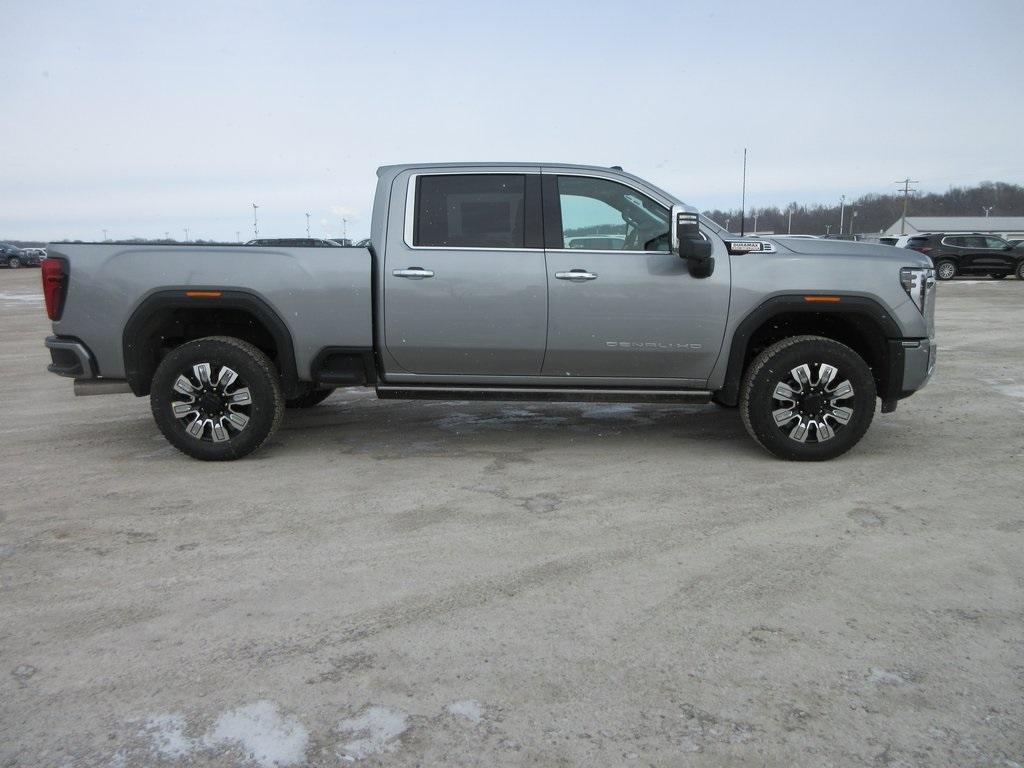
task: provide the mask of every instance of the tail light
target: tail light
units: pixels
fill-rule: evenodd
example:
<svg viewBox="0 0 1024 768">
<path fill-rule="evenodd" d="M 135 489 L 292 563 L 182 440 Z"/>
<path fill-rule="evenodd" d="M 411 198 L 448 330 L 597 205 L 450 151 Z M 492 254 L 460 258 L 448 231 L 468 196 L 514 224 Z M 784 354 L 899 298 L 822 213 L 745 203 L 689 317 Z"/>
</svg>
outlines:
<svg viewBox="0 0 1024 768">
<path fill-rule="evenodd" d="M 929 254 L 933 247 L 927 246 L 915 246 L 911 248 L 916 251 L 920 252 L 924 254 Z"/>
<path fill-rule="evenodd" d="M 41 262 L 41 279 L 47 314 L 50 320 L 55 321 L 60 319 L 65 302 L 68 280 L 67 264 L 65 259 L 50 257 Z"/>
</svg>

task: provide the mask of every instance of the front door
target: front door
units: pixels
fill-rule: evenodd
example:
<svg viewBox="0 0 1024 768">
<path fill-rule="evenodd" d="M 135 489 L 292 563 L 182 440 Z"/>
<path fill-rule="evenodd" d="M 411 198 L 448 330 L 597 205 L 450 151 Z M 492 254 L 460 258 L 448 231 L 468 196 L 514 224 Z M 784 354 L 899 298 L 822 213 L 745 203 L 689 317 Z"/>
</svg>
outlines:
<svg viewBox="0 0 1024 768">
<path fill-rule="evenodd" d="M 685 261 L 669 252 L 669 209 L 638 190 L 612 179 L 566 174 L 543 175 L 545 231 L 549 293 L 548 338 L 543 374 L 562 377 L 645 378 L 684 379 L 701 386 L 709 375 L 721 349 L 728 313 L 731 266 L 723 244 L 716 240 L 716 269 L 708 279 L 691 278 Z"/>
<path fill-rule="evenodd" d="M 384 268 L 384 339 L 387 352 L 406 372 L 429 375 L 539 375 L 544 353 L 547 316 L 547 295 L 540 211 L 540 176 L 529 172 L 419 174 L 410 176 L 403 225 L 401 205 L 391 205 L 395 231 L 389 231 Z"/>
</svg>

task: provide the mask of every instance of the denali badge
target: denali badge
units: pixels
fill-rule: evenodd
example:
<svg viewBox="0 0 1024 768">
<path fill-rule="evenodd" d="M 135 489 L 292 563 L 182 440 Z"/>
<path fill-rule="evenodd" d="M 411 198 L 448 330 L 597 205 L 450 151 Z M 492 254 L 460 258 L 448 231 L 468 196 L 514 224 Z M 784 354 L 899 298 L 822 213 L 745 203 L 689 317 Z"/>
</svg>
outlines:
<svg viewBox="0 0 1024 768">
<path fill-rule="evenodd" d="M 611 341 L 606 341 L 605 345 L 609 347 L 636 349 L 661 349 L 698 350 L 702 348 L 702 345 L 698 343 L 679 343 L 645 342 Z"/>
</svg>

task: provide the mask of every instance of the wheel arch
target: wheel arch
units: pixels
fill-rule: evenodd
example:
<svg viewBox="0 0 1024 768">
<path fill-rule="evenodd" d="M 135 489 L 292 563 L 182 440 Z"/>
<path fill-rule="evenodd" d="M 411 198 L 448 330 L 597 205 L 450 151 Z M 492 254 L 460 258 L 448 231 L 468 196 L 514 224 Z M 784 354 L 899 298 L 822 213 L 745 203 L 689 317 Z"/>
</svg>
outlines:
<svg viewBox="0 0 1024 768">
<path fill-rule="evenodd" d="M 150 382 L 161 359 L 171 349 L 198 338 L 217 335 L 233 336 L 254 344 L 271 358 L 280 375 L 282 391 L 288 397 L 297 390 L 299 385 L 292 336 L 286 324 L 266 301 L 253 293 L 236 289 L 190 286 L 186 287 L 161 289 L 150 294 L 136 307 L 124 328 L 122 341 L 125 375 L 133 392 L 140 397 L 149 394 Z"/>
<path fill-rule="evenodd" d="M 842 295 L 824 301 L 802 295 L 785 295 L 769 299 L 750 312 L 739 324 L 734 332 L 730 346 L 726 374 L 722 387 L 716 394 L 717 399 L 729 406 L 738 404 L 742 378 L 748 366 L 760 351 L 774 343 L 788 337 L 808 334 L 826 337 L 847 345 L 863 357 L 871 368 L 876 381 L 876 389 L 884 404 L 896 402 L 902 389 L 904 351 L 900 341 L 901 333 L 899 325 L 880 303 L 870 297 Z"/>
</svg>

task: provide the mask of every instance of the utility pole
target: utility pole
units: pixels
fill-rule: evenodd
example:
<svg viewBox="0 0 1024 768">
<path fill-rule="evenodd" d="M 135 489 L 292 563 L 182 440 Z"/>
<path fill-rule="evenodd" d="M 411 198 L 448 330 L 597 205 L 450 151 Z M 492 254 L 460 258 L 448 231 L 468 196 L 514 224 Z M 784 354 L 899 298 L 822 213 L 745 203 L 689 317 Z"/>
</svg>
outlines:
<svg viewBox="0 0 1024 768">
<path fill-rule="evenodd" d="M 310 236 L 310 213 L 306 211 L 305 215 L 306 219 L 306 230 L 307 238 L 311 237 Z"/>
<path fill-rule="evenodd" d="M 740 237 L 744 236 L 745 232 L 745 199 L 746 179 L 747 157 L 747 148 L 744 148 L 743 153 L 742 189 L 741 196 L 741 228 Z"/>
<path fill-rule="evenodd" d="M 241 243 L 240 235 L 240 231 L 236 231 L 236 243 Z"/>
<path fill-rule="evenodd" d="M 985 217 L 988 218 L 990 214 L 991 210 L 993 210 L 995 206 L 984 206 L 982 207 L 985 213 Z"/>
<path fill-rule="evenodd" d="M 912 180 L 908 178 L 894 182 L 895 183 L 903 185 L 903 193 L 904 197 L 903 204 L 903 211 L 901 219 L 901 229 L 900 234 L 905 235 L 905 226 L 909 194 L 915 190 L 910 190 L 910 185 L 920 183 L 917 181 Z"/>
<path fill-rule="evenodd" d="M 103 235 L 103 241 L 106 242 L 108 238 L 107 237 L 107 229 L 103 229 L 102 231 Z"/>
<path fill-rule="evenodd" d="M 256 203 L 252 203 L 252 207 L 254 212 L 254 237 L 258 239 L 258 228 L 257 209 L 258 207 Z"/>
<path fill-rule="evenodd" d="M 186 226 L 183 230 L 185 237 L 185 243 L 187 244 L 189 241 L 189 230 Z"/>
<path fill-rule="evenodd" d="M 840 220 L 838 232 L 841 235 L 843 231 L 844 218 L 845 210 L 845 193 L 841 197 L 841 207 Z"/>
</svg>

